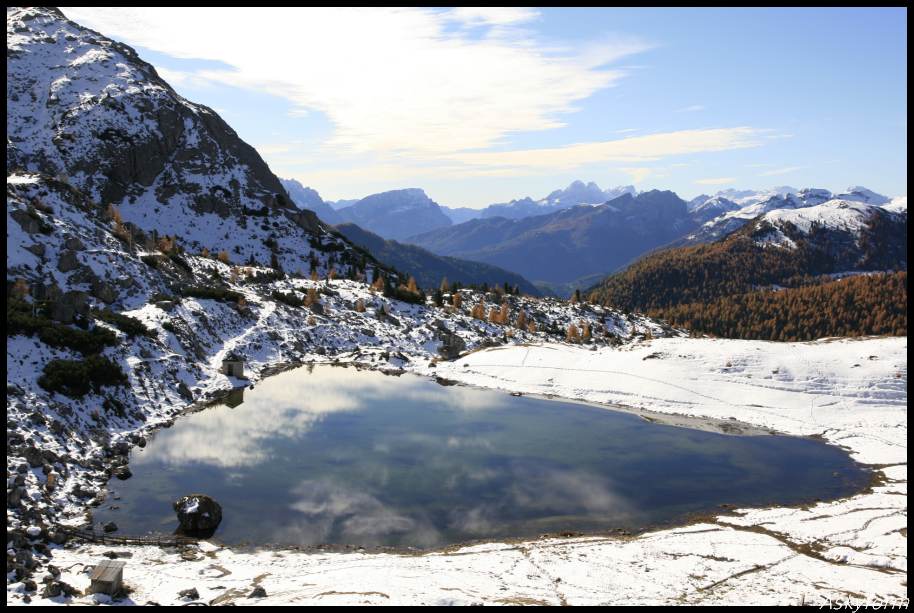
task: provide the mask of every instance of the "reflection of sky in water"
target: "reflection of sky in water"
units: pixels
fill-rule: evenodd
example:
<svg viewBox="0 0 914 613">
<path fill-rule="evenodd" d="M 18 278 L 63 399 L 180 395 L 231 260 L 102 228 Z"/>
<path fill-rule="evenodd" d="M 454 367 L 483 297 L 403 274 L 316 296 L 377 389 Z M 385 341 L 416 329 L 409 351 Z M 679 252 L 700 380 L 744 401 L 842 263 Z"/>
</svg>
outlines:
<svg viewBox="0 0 914 613">
<path fill-rule="evenodd" d="M 411 378 L 405 385 L 394 383 L 402 379 L 374 372 L 360 372 L 347 368 L 320 367 L 320 376 L 302 376 L 304 369 L 288 372 L 264 380 L 253 390 L 245 392 L 244 402 L 231 410 L 233 415 L 222 411 L 203 411 L 181 421 L 181 427 L 161 432 L 155 438 L 155 454 L 139 454 L 130 459 L 133 467 L 151 461 L 179 466 L 189 463 L 201 463 L 228 468 L 254 465 L 270 460 L 270 449 L 262 443 L 274 437 L 301 439 L 320 420 L 329 413 L 358 411 L 370 407 L 373 401 L 389 395 L 390 387 L 397 386 L 396 399 L 413 404 L 435 404 L 442 407 L 469 411 L 496 408 L 501 405 L 500 396 L 454 386 L 447 395 L 432 387 L 416 386 Z M 448 445 L 473 444 L 451 436 Z"/>
<path fill-rule="evenodd" d="M 471 539 L 537 535 L 544 532 L 636 528 L 676 519 L 690 512 L 715 510 L 721 502 L 743 505 L 792 502 L 845 495 L 866 481 L 842 452 L 814 441 L 785 437 L 733 437 L 651 424 L 634 416 L 576 404 L 542 400 L 456 386 L 445 387 L 415 376 L 390 377 L 376 372 L 322 366 L 291 371 L 269 378 L 244 394 L 244 402 L 234 408 L 218 407 L 189 415 L 157 433 L 146 448 L 131 454 L 132 479 L 109 484 L 122 498 L 97 510 L 96 521 L 115 520 L 125 535 L 173 529 L 175 522 L 170 503 L 183 493 L 206 492 L 222 504 L 224 520 L 216 536 L 228 542 L 311 544 L 316 543 L 380 544 L 427 547 Z"/>
</svg>

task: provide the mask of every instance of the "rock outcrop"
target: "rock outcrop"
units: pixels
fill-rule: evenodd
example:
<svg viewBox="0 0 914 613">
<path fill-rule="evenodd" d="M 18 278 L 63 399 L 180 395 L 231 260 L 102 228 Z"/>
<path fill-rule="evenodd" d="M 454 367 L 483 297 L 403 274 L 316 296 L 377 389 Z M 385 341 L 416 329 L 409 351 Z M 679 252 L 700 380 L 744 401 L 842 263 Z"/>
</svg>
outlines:
<svg viewBox="0 0 914 613">
<path fill-rule="evenodd" d="M 174 502 L 173 506 L 178 518 L 180 531 L 187 534 L 200 535 L 213 533 L 221 522 L 222 518 L 222 508 L 213 498 L 203 494 L 190 494 L 182 497 Z"/>
</svg>

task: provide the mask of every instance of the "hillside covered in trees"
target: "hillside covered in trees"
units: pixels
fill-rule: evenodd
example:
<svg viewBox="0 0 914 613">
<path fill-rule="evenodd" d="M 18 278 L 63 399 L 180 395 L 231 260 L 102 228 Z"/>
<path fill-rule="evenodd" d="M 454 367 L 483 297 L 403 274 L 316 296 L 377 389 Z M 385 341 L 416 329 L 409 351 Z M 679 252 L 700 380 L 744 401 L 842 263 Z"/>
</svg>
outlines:
<svg viewBox="0 0 914 613">
<path fill-rule="evenodd" d="M 772 226 L 763 217 L 718 242 L 658 251 L 639 260 L 623 271 L 607 278 L 587 293 L 592 300 L 630 310 L 648 310 L 695 302 L 703 302 L 772 286 L 797 287 L 808 283 L 810 276 L 845 272 L 906 269 L 906 218 L 888 217 L 880 211 L 870 218 L 862 230 L 852 235 L 827 228 L 812 227 L 804 232 L 788 223 L 776 227 L 783 239 L 790 241 L 790 248 L 771 244 Z"/>
<path fill-rule="evenodd" d="M 730 337 L 775 340 L 808 340 L 825 336 L 854 336 L 870 334 L 906 334 L 907 273 L 865 275 L 837 282 L 835 276 L 850 272 L 906 271 L 906 216 L 893 215 L 875 206 L 859 210 L 858 227 L 810 224 L 807 228 L 762 217 L 718 242 L 661 250 L 639 260 L 625 270 L 611 276 L 587 292 L 590 301 L 627 310 L 646 312 L 694 331 Z M 845 215 L 848 209 L 839 203 L 832 208 Z"/>
<path fill-rule="evenodd" d="M 865 274 L 798 287 L 775 290 L 762 290 L 720 298 L 706 302 L 696 302 L 648 310 L 649 315 L 667 320 L 674 326 L 722 337 L 782 341 L 804 341 L 833 336 L 907 335 L 907 272 Z"/>
</svg>

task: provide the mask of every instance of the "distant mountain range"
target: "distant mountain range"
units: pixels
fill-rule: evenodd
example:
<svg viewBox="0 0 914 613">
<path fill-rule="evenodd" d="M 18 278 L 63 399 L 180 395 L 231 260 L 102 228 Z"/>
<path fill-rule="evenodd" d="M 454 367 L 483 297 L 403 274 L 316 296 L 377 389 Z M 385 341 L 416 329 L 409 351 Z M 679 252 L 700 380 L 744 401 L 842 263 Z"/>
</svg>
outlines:
<svg viewBox="0 0 914 613">
<path fill-rule="evenodd" d="M 332 224 L 350 222 L 366 227 L 386 238 L 402 238 L 473 219 L 501 217 L 516 219 L 547 214 L 582 204 L 598 205 L 627 193 L 637 194 L 633 186 L 624 186 L 603 190 L 592 182 L 573 181 L 567 188 L 555 190 L 545 197 L 537 200 L 528 197 L 504 203 L 493 204 L 481 209 L 442 206 L 427 196 L 423 190 L 417 188 L 394 190 L 371 195 L 361 199 L 347 199 L 325 202 L 314 189 L 305 186 L 293 179 L 283 179 L 282 182 L 297 206 L 316 212 L 321 219 Z"/>
<path fill-rule="evenodd" d="M 595 206 L 580 205 L 547 214 L 516 219 L 500 217 L 476 219 L 411 237 L 406 240 L 436 253 L 484 262 L 518 272 L 534 282 L 563 283 L 585 276 L 614 270 L 649 250 L 665 244 L 684 235 L 696 226 L 689 214 L 686 203 L 672 192 L 655 190 L 634 196 L 629 192 L 606 203 Z"/>
<path fill-rule="evenodd" d="M 494 286 L 506 283 L 512 286 L 517 286 L 522 293 L 530 295 L 540 295 L 541 291 L 521 275 L 487 264 L 445 256 L 436 255 L 420 247 L 391 240 L 387 240 L 354 224 L 344 223 L 336 226 L 337 230 L 352 243 L 365 249 L 375 258 L 400 271 L 414 276 L 419 286 L 426 289 L 438 288 L 444 277 L 451 283 L 458 281 L 465 286 L 473 284 Z"/>
<path fill-rule="evenodd" d="M 635 195 L 637 192 L 633 186 L 621 186 L 605 190 L 601 189 L 596 183 L 591 182 L 587 183 L 578 180 L 571 183 L 568 187 L 554 191 L 544 198 L 537 200 L 528 197 L 504 203 L 493 204 L 479 211 L 477 217 L 485 219 L 497 217 L 502 217 L 510 219 L 522 219 L 527 217 L 544 215 L 575 206 L 587 204 L 592 205 L 598 205 L 614 199 L 625 194 Z"/>
<path fill-rule="evenodd" d="M 374 258 L 405 273 L 414 276 L 421 288 L 432 289 L 438 287 L 443 278 L 466 285 L 499 285 L 506 283 L 529 295 L 541 295 L 541 290 L 519 274 L 488 264 L 434 254 L 423 248 L 389 239 L 368 230 L 364 227 L 380 227 L 391 233 L 391 224 L 402 223 L 416 215 L 425 214 L 430 223 L 451 223 L 434 214 L 437 204 L 427 198 L 422 190 L 398 190 L 374 195 L 335 210 L 321 198 L 316 190 L 303 186 L 295 179 L 281 179 L 282 183 L 294 203 L 301 208 L 313 211 L 325 222 L 333 224 L 338 232 L 353 243 L 368 251 Z M 359 219 L 361 223 L 350 220 Z"/>
<path fill-rule="evenodd" d="M 854 186 L 837 195 L 825 189 L 782 186 L 767 190 L 724 190 L 685 202 L 672 192 L 655 190 L 639 193 L 630 185 L 604 190 L 595 184 L 577 181 L 538 200 L 525 198 L 478 209 L 440 207 L 420 189 L 397 190 L 369 196 L 336 209 L 323 202 L 315 191 L 292 181 L 283 181 L 293 201 L 301 207 L 311 209 L 329 223 L 353 223 L 384 238 L 397 240 L 401 249 L 409 242 L 437 255 L 479 262 L 517 273 L 544 291 L 566 296 L 575 290 L 590 287 L 604 276 L 618 270 L 655 249 L 713 242 L 727 237 L 759 217 L 771 212 L 804 210 L 835 200 L 878 206 L 906 214 L 906 198 L 892 200 L 865 187 Z"/>
</svg>

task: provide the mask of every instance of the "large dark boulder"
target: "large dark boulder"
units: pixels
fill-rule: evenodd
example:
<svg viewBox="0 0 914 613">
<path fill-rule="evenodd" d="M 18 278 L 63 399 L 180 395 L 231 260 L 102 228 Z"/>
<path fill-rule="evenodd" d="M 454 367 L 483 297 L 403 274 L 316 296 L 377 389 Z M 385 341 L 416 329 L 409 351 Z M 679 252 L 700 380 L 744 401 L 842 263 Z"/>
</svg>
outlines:
<svg viewBox="0 0 914 613">
<path fill-rule="evenodd" d="M 188 534 L 201 535 L 210 535 L 215 531 L 222 519 L 222 510 L 220 505 L 212 498 L 203 494 L 192 494 L 181 497 L 172 504 L 178 518 L 180 531 Z"/>
<path fill-rule="evenodd" d="M 446 329 L 439 329 L 438 334 L 438 338 L 442 341 L 438 348 L 438 352 L 445 360 L 452 360 L 457 358 L 462 352 L 466 350 L 466 343 L 460 336 Z"/>
</svg>

